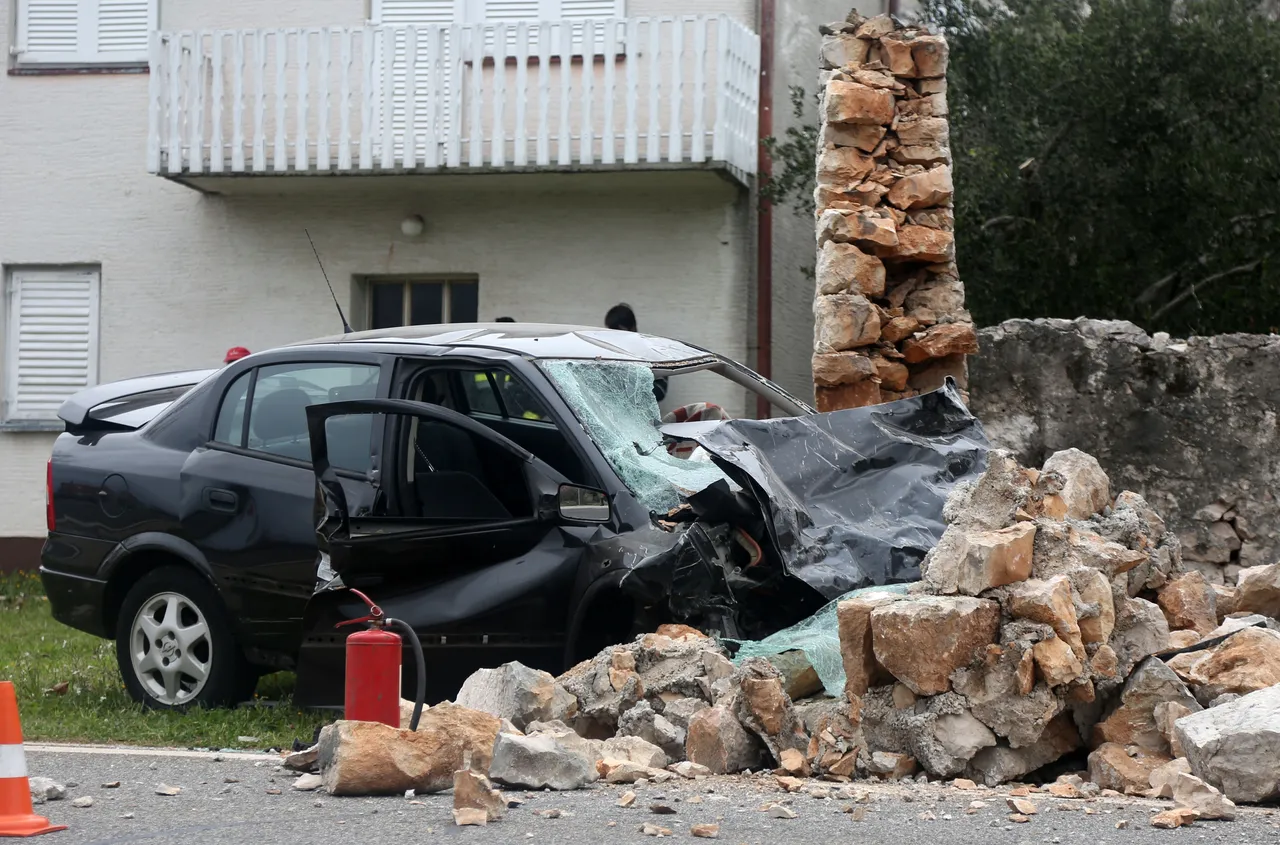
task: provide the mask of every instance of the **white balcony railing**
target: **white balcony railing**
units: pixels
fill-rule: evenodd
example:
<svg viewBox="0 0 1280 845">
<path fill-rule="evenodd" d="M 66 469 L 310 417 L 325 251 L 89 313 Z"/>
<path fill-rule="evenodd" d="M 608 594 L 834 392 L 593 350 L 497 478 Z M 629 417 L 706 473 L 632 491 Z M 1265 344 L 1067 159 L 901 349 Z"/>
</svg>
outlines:
<svg viewBox="0 0 1280 845">
<path fill-rule="evenodd" d="M 155 33 L 151 41 L 148 170 L 164 175 L 401 172 L 462 168 L 483 169 L 601 166 L 724 166 L 743 179 L 756 171 L 759 36 L 724 15 L 396 27 L 326 28 Z"/>
</svg>

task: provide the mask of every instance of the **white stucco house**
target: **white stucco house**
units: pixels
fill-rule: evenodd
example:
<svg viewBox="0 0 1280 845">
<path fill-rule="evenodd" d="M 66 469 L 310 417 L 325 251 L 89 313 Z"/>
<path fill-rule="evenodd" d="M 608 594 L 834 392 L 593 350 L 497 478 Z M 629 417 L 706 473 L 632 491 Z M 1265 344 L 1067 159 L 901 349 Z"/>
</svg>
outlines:
<svg viewBox="0 0 1280 845">
<path fill-rule="evenodd" d="M 62 399 L 82 386 L 152 372 L 219 365 L 228 347 L 268 348 L 341 328 L 307 233 L 354 328 L 498 318 L 601 325 L 607 308 L 622 300 L 634 306 L 641 330 L 683 338 L 755 365 L 756 203 L 762 0 L 0 0 L 0 42 L 7 50 L 7 72 L 0 76 L 0 267 L 5 293 L 0 330 L 0 568 L 32 564 L 44 530 L 44 473 Z M 846 14 L 851 1 L 767 0 L 792 68 L 816 67 L 817 22 Z M 781 308 L 773 344 L 798 362 L 807 361 L 811 318 Z M 783 384 L 804 395 L 808 377 L 796 362 Z M 774 282 L 774 301 L 809 303 L 810 290 L 789 293 Z M 744 396 L 713 396 L 735 413 L 750 413 Z M 785 78 L 769 89 L 785 105 Z"/>
</svg>

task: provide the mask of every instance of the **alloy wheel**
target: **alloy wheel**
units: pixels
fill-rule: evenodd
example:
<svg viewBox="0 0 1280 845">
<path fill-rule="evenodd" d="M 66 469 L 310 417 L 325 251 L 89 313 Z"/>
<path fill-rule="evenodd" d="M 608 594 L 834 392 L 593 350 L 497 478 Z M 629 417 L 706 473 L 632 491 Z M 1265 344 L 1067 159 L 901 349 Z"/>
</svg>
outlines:
<svg viewBox="0 0 1280 845">
<path fill-rule="evenodd" d="M 164 591 L 144 601 L 131 625 L 129 652 L 135 676 L 148 696 L 165 705 L 176 706 L 188 703 L 198 696 L 207 682 L 212 668 L 213 644 L 209 626 L 204 615 L 196 604 L 182 594 Z"/>
</svg>

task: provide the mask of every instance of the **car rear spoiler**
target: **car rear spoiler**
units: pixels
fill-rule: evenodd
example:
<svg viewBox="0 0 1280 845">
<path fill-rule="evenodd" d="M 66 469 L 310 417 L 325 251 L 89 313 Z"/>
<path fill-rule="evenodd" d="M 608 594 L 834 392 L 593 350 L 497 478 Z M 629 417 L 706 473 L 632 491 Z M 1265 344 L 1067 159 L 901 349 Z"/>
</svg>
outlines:
<svg viewBox="0 0 1280 845">
<path fill-rule="evenodd" d="M 111 430 L 131 430 L 140 428 L 177 397 L 219 370 L 213 369 L 202 369 L 151 375 L 98 385 L 75 393 L 64 402 L 57 414 L 67 425 L 69 430 L 82 430 L 96 428 Z M 141 409 L 154 407 L 154 413 L 149 414 Z M 130 409 L 142 412 L 130 414 Z"/>
</svg>

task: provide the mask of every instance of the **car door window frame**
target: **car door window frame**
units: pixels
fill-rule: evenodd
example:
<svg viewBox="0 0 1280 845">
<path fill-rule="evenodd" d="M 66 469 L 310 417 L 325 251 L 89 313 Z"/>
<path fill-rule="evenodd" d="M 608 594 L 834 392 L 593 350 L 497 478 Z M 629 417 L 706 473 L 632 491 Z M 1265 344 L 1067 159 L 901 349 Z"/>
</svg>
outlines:
<svg viewBox="0 0 1280 845">
<path fill-rule="evenodd" d="M 345 355 L 319 354 L 290 356 L 272 360 L 255 361 L 253 366 L 228 374 L 227 381 L 220 387 L 218 401 L 210 423 L 205 448 L 311 470 L 311 460 L 298 459 L 249 447 L 249 430 L 252 414 L 252 405 L 261 369 L 292 365 L 300 368 L 324 366 L 356 366 L 378 368 L 376 398 L 385 397 L 394 372 L 395 357 L 374 353 L 361 353 Z M 239 445 L 216 440 L 218 421 L 228 397 L 239 378 L 249 376 L 249 384 L 244 396 L 244 413 L 240 422 Z M 380 420 L 374 419 L 370 440 L 371 458 L 369 472 L 334 467 L 334 471 L 345 478 L 364 479 L 378 472 L 384 433 L 378 428 Z"/>
<path fill-rule="evenodd" d="M 547 521 L 547 516 L 538 512 L 539 501 L 532 501 L 532 515 L 499 520 L 483 520 L 442 524 L 429 517 L 405 515 L 350 515 L 345 489 L 333 481 L 332 474 L 343 475 L 343 471 L 327 463 L 328 439 L 324 434 L 324 423 L 336 416 L 359 413 L 383 417 L 382 434 L 388 466 L 400 467 L 395 474 L 384 473 L 362 480 L 376 488 L 374 496 L 401 505 L 403 480 L 400 475 L 410 450 L 408 436 L 410 421 L 428 419 L 456 426 L 505 450 L 522 462 L 526 482 L 532 482 L 530 472 L 535 471 L 558 486 L 569 481 L 564 476 L 518 444 L 465 415 L 442 406 L 413 400 L 380 398 L 328 404 L 333 406 L 316 418 L 309 412 L 308 417 L 314 457 L 316 443 L 324 442 L 324 452 L 320 462 L 311 465 L 325 494 L 346 511 L 347 543 L 385 542 L 389 536 L 406 539 L 482 533 Z M 402 418 L 397 423 L 387 424 L 388 417 Z M 534 497 L 532 487 L 527 492 Z"/>
</svg>

